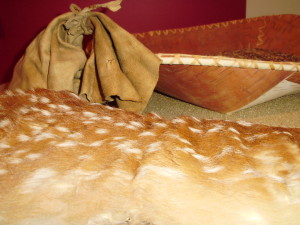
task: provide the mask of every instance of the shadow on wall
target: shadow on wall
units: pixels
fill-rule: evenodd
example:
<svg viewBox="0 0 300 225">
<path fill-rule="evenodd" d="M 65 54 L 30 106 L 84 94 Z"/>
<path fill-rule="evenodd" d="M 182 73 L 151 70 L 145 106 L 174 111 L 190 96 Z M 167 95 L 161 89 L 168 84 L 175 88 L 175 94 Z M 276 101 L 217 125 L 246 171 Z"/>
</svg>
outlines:
<svg viewBox="0 0 300 225">
<path fill-rule="evenodd" d="M 4 46 L 4 51 L 0 50 L 0 61 L 4 63 L 0 66 L 0 84 L 9 82 L 12 76 L 15 65 L 18 61 L 24 54 L 26 50 L 27 47 L 31 42 L 44 28 L 40 28 L 32 37 L 26 40 L 26 37 L 17 44 L 15 46 L 14 44 L 9 37 L 1 27 L 0 28 L 0 46 Z"/>
<path fill-rule="evenodd" d="M 5 37 L 4 29 L 1 21 L 0 22 L 0 39 L 4 39 Z"/>
</svg>

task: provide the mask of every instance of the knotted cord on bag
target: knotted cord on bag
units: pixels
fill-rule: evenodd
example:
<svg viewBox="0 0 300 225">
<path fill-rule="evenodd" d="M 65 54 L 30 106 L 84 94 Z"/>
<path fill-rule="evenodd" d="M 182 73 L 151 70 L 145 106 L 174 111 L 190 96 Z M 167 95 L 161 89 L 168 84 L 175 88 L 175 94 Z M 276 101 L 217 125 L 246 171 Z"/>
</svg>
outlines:
<svg viewBox="0 0 300 225">
<path fill-rule="evenodd" d="M 79 12 L 84 13 L 95 10 L 99 8 L 107 8 L 114 12 L 118 11 L 121 7 L 120 3 L 121 5 L 122 0 L 117 0 L 106 3 L 100 4 L 96 4 L 86 7 L 85 8 L 81 10 L 79 6 L 75 4 L 71 4 L 70 6 L 70 10 L 73 12 Z"/>
<path fill-rule="evenodd" d="M 88 22 L 89 12 L 90 12 L 99 8 L 107 8 L 112 11 L 114 12 L 118 11 L 121 7 L 120 3 L 121 4 L 122 0 L 117 0 L 113 1 L 101 4 L 96 4 L 86 7 L 82 9 L 77 5 L 76 4 L 72 4 L 70 5 L 70 9 L 74 14 L 74 16 L 69 19 L 68 20 L 64 25 L 68 35 L 75 36 L 72 38 L 73 40 L 77 37 L 84 34 L 87 35 L 91 34 L 93 31 L 92 26 L 90 26 Z"/>
</svg>

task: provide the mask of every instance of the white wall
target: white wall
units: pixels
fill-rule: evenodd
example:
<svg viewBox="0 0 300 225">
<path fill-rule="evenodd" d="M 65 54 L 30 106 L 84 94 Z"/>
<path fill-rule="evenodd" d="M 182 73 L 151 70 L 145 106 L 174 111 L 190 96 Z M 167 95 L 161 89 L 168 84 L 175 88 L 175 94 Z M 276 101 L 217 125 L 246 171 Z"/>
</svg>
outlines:
<svg viewBox="0 0 300 225">
<path fill-rule="evenodd" d="M 247 18 L 252 17 L 263 16 L 267 15 L 288 14 L 300 14 L 300 0 L 246 0 L 246 16 Z"/>
</svg>

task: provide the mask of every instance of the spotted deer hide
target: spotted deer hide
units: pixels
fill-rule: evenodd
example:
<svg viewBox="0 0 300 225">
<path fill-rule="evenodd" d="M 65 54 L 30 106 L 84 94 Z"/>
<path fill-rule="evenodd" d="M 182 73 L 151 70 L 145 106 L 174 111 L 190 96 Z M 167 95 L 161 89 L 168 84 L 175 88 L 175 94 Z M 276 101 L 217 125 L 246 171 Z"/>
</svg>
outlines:
<svg viewBox="0 0 300 225">
<path fill-rule="evenodd" d="M 300 129 L 271 127 L 240 121 L 227 121 L 199 119 L 191 117 L 181 117 L 167 120 L 154 114 L 143 116 L 130 112 L 80 100 L 72 92 L 37 89 L 28 91 L 8 91 L 0 95 L 0 224 L 13 225 L 39 225 L 43 224 L 68 225 L 130 224 L 141 225 L 220 225 L 299 225 L 300 211 Z"/>
</svg>

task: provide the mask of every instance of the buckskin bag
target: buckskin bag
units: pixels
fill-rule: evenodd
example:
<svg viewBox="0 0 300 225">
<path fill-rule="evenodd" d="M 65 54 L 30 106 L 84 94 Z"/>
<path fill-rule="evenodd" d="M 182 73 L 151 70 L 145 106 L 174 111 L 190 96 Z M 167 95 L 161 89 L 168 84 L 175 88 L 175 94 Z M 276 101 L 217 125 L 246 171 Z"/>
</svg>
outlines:
<svg viewBox="0 0 300 225">
<path fill-rule="evenodd" d="M 131 111 L 138 112 L 142 112 L 146 106 L 151 96 L 157 82 L 160 62 L 159 58 L 141 43 L 132 35 L 117 24 L 104 14 L 93 10 L 101 7 L 116 11 L 120 9 L 121 0 L 117 0 L 108 3 L 92 5 L 81 10 L 77 5 L 73 4 L 70 6 L 71 12 L 66 13 L 57 17 L 42 31 L 37 36 L 30 44 L 27 48 L 25 53 L 17 63 L 14 69 L 13 77 L 8 87 L 10 89 L 23 89 L 44 88 L 56 90 L 68 90 L 91 102 L 103 103 L 106 102 L 114 102 L 121 108 Z M 83 45 L 84 36 L 92 35 L 92 44 L 87 54 Z"/>
</svg>

